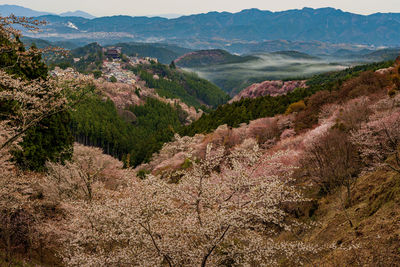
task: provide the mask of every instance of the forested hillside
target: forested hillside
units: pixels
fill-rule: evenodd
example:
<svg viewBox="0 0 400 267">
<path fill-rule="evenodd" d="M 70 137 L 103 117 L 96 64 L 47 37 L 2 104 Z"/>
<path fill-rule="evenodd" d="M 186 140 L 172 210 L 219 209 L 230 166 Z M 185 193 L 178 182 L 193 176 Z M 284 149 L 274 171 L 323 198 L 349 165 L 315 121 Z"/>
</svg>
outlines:
<svg viewBox="0 0 400 267">
<path fill-rule="evenodd" d="M 130 112 L 130 116 L 133 120 L 124 119 L 118 112 L 114 104 L 111 100 L 103 101 L 100 96 L 94 95 L 90 95 L 76 107 L 76 109 L 72 114 L 72 119 L 71 128 L 77 142 L 89 146 L 94 146 L 102 148 L 105 153 L 113 156 L 122 160 L 126 166 L 136 166 L 141 163 L 150 159 L 153 153 L 157 152 L 162 146 L 166 142 L 170 141 L 176 132 L 181 126 L 184 121 L 179 120 L 185 117 L 179 113 L 183 111 L 177 106 L 173 107 L 156 99 L 148 98 L 143 106 L 130 106 L 125 113 Z"/>
<path fill-rule="evenodd" d="M 65 57 L 50 58 L 46 61 L 52 66 L 73 67 L 81 72 L 85 72 L 93 70 L 92 64 L 99 68 L 100 68 L 99 62 L 106 58 L 104 56 L 100 56 L 103 47 L 96 43 L 92 43 L 79 47 L 68 42 L 49 42 L 44 40 L 24 37 L 24 43 L 30 45 L 34 43 L 41 48 L 59 46 L 70 50 L 70 54 Z M 192 50 L 173 45 L 158 43 L 119 43 L 112 46 L 121 48 L 123 54 L 127 56 L 138 57 L 142 58 L 146 57 L 157 58 L 160 63 L 169 64 L 174 60 L 186 53 L 190 52 Z M 79 58 L 84 59 L 79 62 L 74 62 L 73 58 Z M 106 48 L 110 46 L 103 46 Z"/>
<path fill-rule="evenodd" d="M 76 48 L 72 50 L 68 51 L 66 55 L 57 55 L 49 56 L 45 59 L 47 63 L 51 69 L 58 66 L 64 69 L 69 67 L 73 67 L 78 71 L 84 73 L 92 73 L 93 71 L 100 70 L 102 67 L 103 62 L 106 58 L 100 45 L 96 43 L 92 43 L 85 46 Z M 79 58 L 79 61 L 75 61 L 74 58 Z"/>
<path fill-rule="evenodd" d="M 174 63 L 168 66 L 160 63 L 152 62 L 148 62 L 151 64 L 136 64 L 132 65 L 126 55 L 132 56 L 136 58 L 143 56 L 144 54 L 158 56 L 155 54 L 147 54 L 147 51 L 169 49 L 173 50 L 176 55 L 189 50 L 170 45 L 154 44 L 150 45 L 142 44 L 118 44 L 122 47 L 121 63 L 122 67 L 130 70 L 146 82 L 148 87 L 156 89 L 157 93 L 161 96 L 172 99 L 177 98 L 189 105 L 197 108 L 204 106 L 215 107 L 228 101 L 230 97 L 215 85 L 208 81 L 197 76 L 196 74 L 183 71 L 176 68 Z M 107 60 L 102 48 L 98 43 L 94 43 L 71 50 L 66 56 L 57 56 L 49 57 L 47 61 L 51 68 L 58 66 L 64 69 L 68 67 L 72 67 L 81 73 L 88 74 L 94 73 L 100 75 L 103 67 L 103 61 Z M 170 62 L 177 57 L 173 56 L 173 58 Z"/>
<path fill-rule="evenodd" d="M 134 72 L 140 76 L 147 83 L 148 87 L 156 89 L 157 93 L 161 96 L 174 99 L 174 98 L 178 98 L 189 105 L 196 107 L 206 106 L 215 107 L 227 102 L 230 97 L 215 85 L 208 81 L 199 77 L 193 73 L 188 73 L 177 69 L 173 63 L 168 68 L 168 66 L 156 63 L 149 65 L 142 65 L 129 68 Z"/>
<path fill-rule="evenodd" d="M 58 55 L 50 58 L 51 66 L 72 67 L 81 73 L 74 73 L 79 76 L 95 73 L 95 78 L 99 78 L 95 93 L 91 93 L 76 107 L 76 111 L 72 113 L 72 121 L 71 126 L 76 141 L 83 144 L 102 148 L 106 153 L 124 161 L 127 166 L 136 166 L 141 163 L 148 161 L 155 152 L 159 151 L 163 144 L 171 140 L 174 134 L 187 122 L 197 118 L 197 109 L 207 110 L 227 102 L 229 98 L 223 91 L 213 84 L 192 74 L 177 69 L 173 63 L 169 66 L 146 59 L 135 57 L 132 61 L 123 54 L 119 60 L 113 61 L 107 58 L 101 46 L 97 43 L 93 43 L 73 50 L 66 56 Z M 129 83 L 117 83 L 116 76 L 129 81 Z M 123 94 L 133 95 L 134 101 L 124 98 Z M 134 45 L 123 46 L 123 50 L 134 49 Z M 102 89 L 103 83 L 108 88 L 108 95 Z M 128 79 L 121 76 L 130 74 Z M 110 100 L 117 94 L 116 100 Z M 112 65 L 107 70 L 106 64 Z M 105 78 L 104 74 L 107 74 L 110 78 Z M 139 47 L 147 47 L 143 45 Z"/>
<path fill-rule="evenodd" d="M 34 44 L 39 48 L 43 48 L 42 49 L 50 47 L 60 47 L 62 48 L 71 50 L 79 47 L 80 46 L 79 43 L 74 43 L 67 41 L 55 41 L 53 42 L 41 39 L 26 37 L 27 36 L 23 36 L 21 39 L 21 40 L 24 44 L 27 47 L 31 47 L 33 43 Z"/>
<path fill-rule="evenodd" d="M 243 63 L 255 59 L 255 57 L 249 56 L 243 56 L 233 55 L 226 51 L 219 49 L 214 50 L 202 50 L 188 53 L 176 59 L 175 62 L 178 66 L 187 68 L 203 66 L 208 65 L 222 64 L 237 63 Z"/>
<path fill-rule="evenodd" d="M 158 43 L 119 43 L 114 46 L 122 47 L 122 52 L 129 56 L 148 57 L 157 58 L 160 63 L 167 64 L 171 63 L 172 61 L 186 53 L 190 52 L 190 49 L 184 48 L 174 45 Z"/>
<path fill-rule="evenodd" d="M 228 98 L 218 87 L 192 74 L 186 73 L 159 63 L 152 63 L 128 67 L 137 74 L 146 83 L 145 87 L 130 86 L 126 85 L 128 92 L 138 99 L 138 104 L 129 104 L 129 98 L 118 100 L 119 107 L 105 95 L 100 83 L 95 93 L 89 95 L 78 105 L 73 113 L 71 126 L 76 141 L 85 145 L 100 147 L 107 153 L 123 161 L 126 166 L 136 166 L 144 162 L 148 162 L 154 153 L 159 151 L 164 143 L 171 141 L 175 133 L 179 131 L 186 122 L 189 115 L 178 103 L 173 104 L 163 102 L 152 95 L 148 95 L 150 88 L 154 88 L 156 93 L 161 97 L 176 99 L 190 106 L 206 109 L 210 106 L 215 106 L 226 102 Z M 113 96 L 119 90 L 116 84 L 110 92 Z"/>
<path fill-rule="evenodd" d="M 223 267 L 242 266 L 281 267 L 304 266 L 400 266 L 400 57 L 394 62 L 378 63 L 313 77 L 308 82 L 308 89 L 296 90 L 283 96 L 248 99 L 220 107 L 185 129 L 195 136 L 180 136 L 175 132 L 187 120 L 189 107 L 181 101 L 161 97 L 156 93 L 167 89 L 170 81 L 186 90 L 171 91 L 171 95 L 184 93 L 202 103 L 195 88 L 185 87 L 191 81 L 171 64 L 170 68 L 154 63 L 133 70 L 150 80 L 127 83 L 112 82 L 73 72 L 59 72 L 60 76 L 48 76 L 40 51 L 33 47 L 26 51 L 13 26 L 36 28 L 39 23 L 26 18 L 0 18 L 0 72 L 0 266 L 48 267 L 181 266 Z M 86 144 L 71 143 L 73 133 L 77 141 Z M 146 87 L 146 83 L 153 83 L 154 89 Z"/>
<path fill-rule="evenodd" d="M 70 150 L 73 144 L 73 136 L 68 126 L 71 119 L 69 111 L 54 112 L 54 115 L 49 114 L 43 118 L 34 127 L 30 127 L 25 130 L 23 139 L 19 139 L 19 145 L 12 149 L 12 158 L 21 169 L 43 171 L 46 161 L 63 161 L 71 158 L 72 154 Z M 13 41 L 3 37 L 0 40 L 0 47 L 4 48 L 4 52 L 0 54 L 1 83 L 0 88 L 0 92 L 7 92 L 6 90 L 10 85 L 6 75 L 10 75 L 17 78 L 23 86 L 33 89 L 32 81 L 36 82 L 43 87 L 41 92 L 37 96 L 33 96 L 29 101 L 34 101 L 37 97 L 41 98 L 47 94 L 50 99 L 53 94 L 48 90 L 52 90 L 51 84 L 47 83 L 48 77 L 48 69 L 42 60 L 41 54 L 36 46 L 26 49 L 18 37 Z M 29 126 L 29 114 L 19 113 L 19 105 L 18 101 L 12 101 L 3 96 L 0 100 L 0 120 L 7 120 L 9 117 L 24 116 L 21 121 Z M 27 103 L 27 105 L 35 105 L 32 103 Z"/>
<path fill-rule="evenodd" d="M 292 107 L 301 108 L 305 108 L 305 103 L 298 101 L 303 101 L 307 102 L 306 98 L 320 91 L 337 91 L 345 81 L 359 74 L 364 71 L 373 71 L 390 66 L 393 62 L 389 61 L 387 62 L 377 63 L 359 66 L 342 71 L 317 75 L 307 81 L 308 88 L 300 88 L 281 96 L 266 96 L 254 99 L 245 99 L 229 104 L 219 106 L 216 110 L 202 116 L 199 120 L 181 130 L 181 135 L 188 135 L 192 136 L 197 133 L 206 133 L 215 129 L 220 125 L 227 124 L 232 127 L 237 127 L 242 123 L 247 123 L 252 120 L 259 118 L 272 116 L 285 113 L 291 104 L 294 104 Z"/>
</svg>

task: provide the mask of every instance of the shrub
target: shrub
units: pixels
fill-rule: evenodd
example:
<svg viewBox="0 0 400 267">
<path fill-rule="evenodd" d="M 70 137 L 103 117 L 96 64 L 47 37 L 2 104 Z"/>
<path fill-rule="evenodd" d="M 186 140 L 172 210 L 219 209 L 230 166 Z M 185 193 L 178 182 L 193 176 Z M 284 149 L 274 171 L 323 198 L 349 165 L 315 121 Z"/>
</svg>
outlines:
<svg viewBox="0 0 400 267">
<path fill-rule="evenodd" d="M 146 179 L 147 175 L 151 174 L 150 173 L 150 171 L 145 169 L 141 169 L 143 170 L 139 170 L 137 173 L 137 177 L 141 179 L 142 180 Z"/>
<path fill-rule="evenodd" d="M 397 90 L 393 88 L 388 91 L 388 95 L 389 97 L 393 97 L 397 94 Z"/>
<path fill-rule="evenodd" d="M 110 78 L 110 82 L 115 83 L 117 82 L 117 80 L 115 76 L 111 76 Z"/>
<path fill-rule="evenodd" d="M 350 80 L 344 83 L 339 92 L 339 98 L 342 99 L 355 98 L 361 96 L 366 96 L 372 94 L 378 94 L 384 92 L 383 89 L 390 85 L 390 81 L 386 77 L 385 75 L 380 74 L 370 71 L 366 71 L 368 72 L 363 72 L 360 76 Z"/>
<path fill-rule="evenodd" d="M 251 122 L 249 126 L 248 133 L 249 131 L 248 136 L 257 140 L 259 144 L 263 144 L 268 141 L 271 140 L 278 138 L 280 135 L 280 130 L 276 119 L 272 118 L 266 118 L 264 119 L 260 119 L 256 121 Z"/>
<path fill-rule="evenodd" d="M 188 157 L 187 160 L 186 158 L 183 164 L 182 163 L 181 169 L 182 169 L 184 170 L 189 168 L 192 167 L 193 163 L 192 162 Z"/>
<path fill-rule="evenodd" d="M 97 79 L 101 77 L 102 75 L 102 71 L 98 70 L 94 70 L 96 71 L 93 71 L 94 78 Z"/>
<path fill-rule="evenodd" d="M 297 113 L 306 109 L 306 106 L 303 100 L 290 104 L 285 113 L 287 115 L 295 112 Z"/>
</svg>

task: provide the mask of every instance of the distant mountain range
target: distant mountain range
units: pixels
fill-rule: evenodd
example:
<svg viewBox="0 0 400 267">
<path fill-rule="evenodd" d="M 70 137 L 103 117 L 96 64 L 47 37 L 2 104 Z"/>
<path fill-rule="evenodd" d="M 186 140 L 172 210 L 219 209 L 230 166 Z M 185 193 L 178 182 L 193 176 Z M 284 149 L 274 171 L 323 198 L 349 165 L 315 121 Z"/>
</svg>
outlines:
<svg viewBox="0 0 400 267">
<path fill-rule="evenodd" d="M 267 41 L 276 40 L 311 42 L 317 41 L 336 44 L 340 43 L 374 45 L 379 46 L 400 46 L 400 13 L 379 13 L 367 16 L 354 14 L 331 8 L 314 9 L 306 8 L 300 10 L 291 10 L 280 12 L 263 11 L 256 9 L 244 10 L 238 13 L 217 12 L 179 17 L 175 19 L 169 19 L 158 17 L 140 17 L 118 16 L 96 18 L 91 20 L 79 17 L 62 17 L 54 15 L 46 15 L 39 18 L 49 21 L 49 24 L 39 36 L 43 38 L 79 39 L 86 38 L 95 39 L 101 37 L 111 37 L 126 38 L 131 40 L 152 42 L 158 41 L 178 43 L 193 48 L 200 48 L 195 46 L 200 44 L 205 48 L 215 48 L 215 44 L 221 44 L 227 47 L 248 44 L 262 43 Z"/>
<path fill-rule="evenodd" d="M 14 5 L 0 5 L 0 14 L 3 16 L 8 16 L 12 14 L 13 14 L 17 16 L 35 17 L 39 16 L 52 14 L 48 12 L 46 12 L 36 11 L 31 9 L 20 6 Z"/>
<path fill-rule="evenodd" d="M 49 15 L 57 15 L 53 13 L 37 11 L 27 8 L 21 6 L 13 5 L 0 5 L 0 14 L 3 16 L 8 16 L 11 14 L 18 16 L 35 17 Z M 84 11 L 76 10 L 78 11 L 71 12 L 73 11 L 66 12 L 59 14 L 59 16 L 64 17 L 80 17 L 88 19 L 92 19 L 96 17 Z"/>
<path fill-rule="evenodd" d="M 331 54 L 339 50 L 348 50 L 352 52 L 367 50 L 373 51 L 380 47 L 400 47 L 400 13 L 378 13 L 366 16 L 351 13 L 332 8 L 291 10 L 279 12 L 262 11 L 257 9 L 248 9 L 237 13 L 215 12 L 180 17 L 173 19 L 158 17 L 141 17 L 117 16 L 94 18 L 90 15 L 80 11 L 64 13 L 61 15 L 47 14 L 16 6 L 2 5 L 0 9 L 1 14 L 7 14 L 12 11 L 18 15 L 35 16 L 50 23 L 38 34 L 26 33 L 28 36 L 53 41 L 68 41 L 81 44 L 86 44 L 96 41 L 103 45 L 107 45 L 124 42 L 170 43 L 195 50 L 208 49 L 223 49 L 233 53 L 245 54 L 257 52 L 271 52 L 292 50 L 314 55 Z"/>
</svg>

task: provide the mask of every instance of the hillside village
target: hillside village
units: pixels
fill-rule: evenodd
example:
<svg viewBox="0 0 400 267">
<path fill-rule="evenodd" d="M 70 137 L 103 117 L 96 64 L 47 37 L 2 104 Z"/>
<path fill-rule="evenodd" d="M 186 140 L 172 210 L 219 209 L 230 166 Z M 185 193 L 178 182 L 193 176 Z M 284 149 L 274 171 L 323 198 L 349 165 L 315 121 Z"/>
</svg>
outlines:
<svg viewBox="0 0 400 267">
<path fill-rule="evenodd" d="M 130 84 L 134 85 L 140 79 L 130 71 L 126 70 L 126 66 L 135 66 L 145 64 L 158 63 L 157 58 L 145 57 L 130 57 L 122 54 L 121 49 L 119 48 L 109 47 L 111 48 L 102 48 L 102 53 L 104 54 L 101 69 L 102 74 L 101 77 L 109 81 L 110 81 L 112 77 L 115 77 L 117 82 Z M 73 68 L 69 67 L 64 70 L 57 66 L 49 72 L 53 76 L 60 76 L 71 75 L 77 78 L 78 72 Z M 82 58 L 77 57 L 73 59 L 75 63 L 80 62 Z"/>
<path fill-rule="evenodd" d="M 107 57 L 103 62 L 101 70 L 101 76 L 96 79 L 93 74 L 86 74 L 80 73 L 71 67 L 64 69 L 56 67 L 48 73 L 53 77 L 57 77 L 65 79 L 94 79 L 97 88 L 113 101 L 118 108 L 122 110 L 131 105 L 141 105 L 145 103 L 145 97 L 155 98 L 172 106 L 179 105 L 186 114 L 186 123 L 189 124 L 201 117 L 203 111 L 187 105 L 179 99 L 171 99 L 159 96 L 155 90 L 150 88 L 140 77 L 126 67 L 135 67 L 144 65 L 148 65 L 159 62 L 156 58 L 144 57 L 145 58 L 135 57 L 130 57 L 123 55 L 124 60 L 121 59 L 122 54 L 119 49 L 108 49 L 104 48 L 103 51 Z M 155 79 L 159 79 L 157 75 L 153 74 Z"/>
<path fill-rule="evenodd" d="M 126 267 L 130 266 L 179 267 L 254 267 L 337 266 L 372 267 L 400 266 L 400 59 L 369 63 L 292 80 L 269 80 L 253 83 L 230 101 L 229 95 L 213 83 L 174 64 L 161 64 L 153 57 L 127 56 L 119 45 L 103 47 L 96 42 L 71 50 L 69 55 L 51 54 L 51 50 L 28 47 L 21 41 L 13 24 L 34 29 L 40 22 L 24 18 L 0 17 L 0 51 L 8 51 L 0 54 L 0 267 Z M 197 61 L 207 65 L 213 52 L 189 53 Z M 237 64 L 245 62 L 218 49 L 216 53 Z"/>
</svg>

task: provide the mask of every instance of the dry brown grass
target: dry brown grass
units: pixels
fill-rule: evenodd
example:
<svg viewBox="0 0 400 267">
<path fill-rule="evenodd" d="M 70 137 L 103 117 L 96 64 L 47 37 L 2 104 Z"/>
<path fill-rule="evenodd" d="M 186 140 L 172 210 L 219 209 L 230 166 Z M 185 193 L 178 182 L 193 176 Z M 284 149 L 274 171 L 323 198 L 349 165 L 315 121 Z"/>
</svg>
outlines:
<svg viewBox="0 0 400 267">
<path fill-rule="evenodd" d="M 353 205 L 345 209 L 341 203 L 345 195 L 345 189 L 338 190 L 335 194 L 324 197 L 319 202 L 319 207 L 315 215 L 315 220 L 321 224 L 303 236 L 311 241 L 323 244 L 331 243 L 342 246 L 345 249 L 337 249 L 325 254 L 321 254 L 313 260 L 312 266 L 400 266 L 400 176 L 393 172 L 380 170 L 373 173 L 360 177 L 353 187 L 354 196 Z M 353 222 L 353 227 L 350 226 L 349 219 Z M 353 245 L 358 248 L 350 249 Z"/>
</svg>

